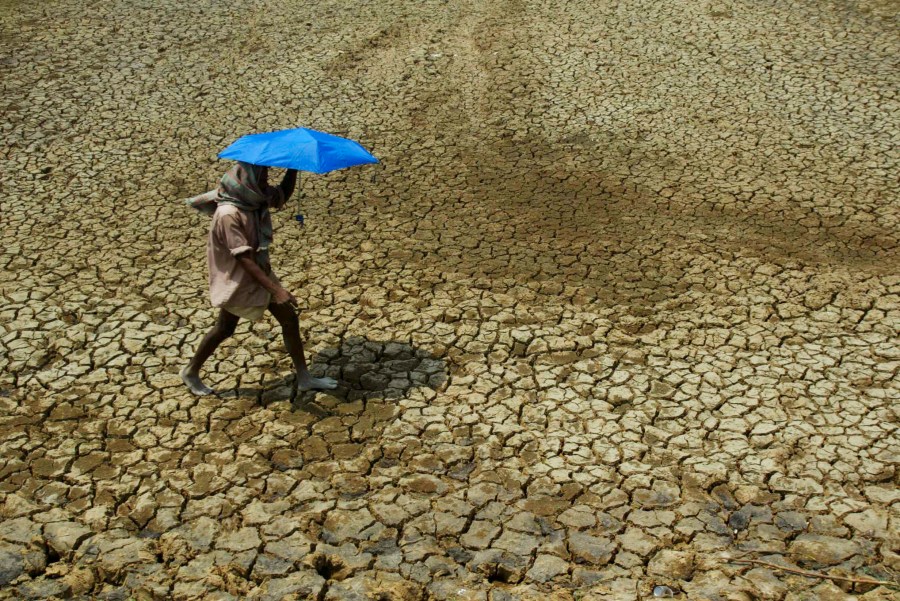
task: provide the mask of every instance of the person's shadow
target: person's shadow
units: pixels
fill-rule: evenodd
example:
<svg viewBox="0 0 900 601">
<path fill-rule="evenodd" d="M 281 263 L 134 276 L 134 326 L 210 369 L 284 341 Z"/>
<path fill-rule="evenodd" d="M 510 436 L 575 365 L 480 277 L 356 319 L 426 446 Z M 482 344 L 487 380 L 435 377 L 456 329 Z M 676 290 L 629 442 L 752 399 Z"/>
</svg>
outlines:
<svg viewBox="0 0 900 601">
<path fill-rule="evenodd" d="M 263 405 L 278 401 L 290 400 L 294 407 L 324 417 L 341 405 L 377 399 L 394 400 L 406 397 L 413 388 L 426 388 L 436 391 L 443 390 L 448 380 L 448 370 L 445 360 L 434 358 L 429 352 L 401 342 L 370 340 L 357 335 L 342 340 L 339 346 L 324 348 L 307 359 L 310 371 L 314 377 L 331 377 L 339 382 L 335 390 L 302 392 L 295 389 L 293 374 L 259 388 L 238 388 L 224 394 L 239 397 L 253 397 Z"/>
<path fill-rule="evenodd" d="M 310 372 L 317 377 L 325 376 L 335 378 L 339 384 L 337 389 L 326 392 L 330 396 L 348 402 L 373 399 L 398 399 L 404 397 L 411 389 L 421 387 L 439 391 L 447 382 L 447 369 L 445 361 L 435 358 L 427 351 L 415 348 L 406 343 L 374 341 L 358 336 L 345 338 L 339 346 L 320 350 L 310 359 Z M 298 393 L 301 397 L 307 393 Z"/>
<path fill-rule="evenodd" d="M 371 399 L 395 400 L 405 397 L 412 388 L 428 388 L 435 391 L 443 389 L 449 377 L 445 360 L 434 358 L 429 352 L 401 342 L 371 340 L 358 336 L 343 339 L 339 346 L 325 348 L 308 358 L 310 373 L 316 377 L 331 377 L 339 382 L 335 390 L 305 392 L 296 390 L 293 375 L 262 389 L 241 389 L 234 391 L 237 396 L 255 396 L 263 405 L 280 400 L 290 400 L 294 407 L 324 417 L 341 405 L 360 401 L 364 404 Z"/>
</svg>

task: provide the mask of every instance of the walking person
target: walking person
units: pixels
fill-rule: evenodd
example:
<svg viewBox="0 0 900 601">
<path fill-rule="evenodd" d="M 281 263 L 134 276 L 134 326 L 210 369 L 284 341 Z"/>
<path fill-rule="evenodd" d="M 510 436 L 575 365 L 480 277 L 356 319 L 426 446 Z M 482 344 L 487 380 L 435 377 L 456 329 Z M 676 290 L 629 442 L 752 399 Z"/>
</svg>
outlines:
<svg viewBox="0 0 900 601">
<path fill-rule="evenodd" d="M 328 390 L 336 388 L 337 382 L 331 378 L 315 378 L 309 373 L 300 336 L 297 299 L 282 286 L 272 270 L 269 258 L 269 248 L 273 240 L 273 230 L 270 209 L 280 209 L 292 194 L 296 185 L 297 171 L 288 169 L 278 187 L 268 185 L 268 168 L 238 161 L 222 178 L 217 189 L 188 200 L 190 206 L 212 217 L 207 246 L 210 299 L 213 306 L 220 309 L 216 322 L 201 341 L 191 361 L 181 372 L 181 379 L 194 394 L 207 395 L 215 392 L 201 380 L 200 370 L 219 345 L 233 334 L 240 319 L 259 320 L 267 309 L 280 324 L 285 345 L 294 365 L 299 390 Z"/>
</svg>

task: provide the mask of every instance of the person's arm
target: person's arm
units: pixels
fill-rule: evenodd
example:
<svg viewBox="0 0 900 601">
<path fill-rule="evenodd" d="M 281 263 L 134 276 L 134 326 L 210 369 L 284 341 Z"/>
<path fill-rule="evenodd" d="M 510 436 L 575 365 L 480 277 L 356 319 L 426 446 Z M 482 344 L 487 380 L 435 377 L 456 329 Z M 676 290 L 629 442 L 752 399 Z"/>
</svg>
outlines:
<svg viewBox="0 0 900 601">
<path fill-rule="evenodd" d="M 296 170 L 288 169 L 285 174 L 281 182 L 278 186 L 268 186 L 266 192 L 269 196 L 269 208 L 275 210 L 279 210 L 285 205 L 295 189 L 298 175 Z"/>
<path fill-rule="evenodd" d="M 292 195 L 295 189 L 298 174 L 297 170 L 292 169 L 288 169 L 285 174 L 279 186 L 281 189 L 285 201 Z"/>
<path fill-rule="evenodd" d="M 253 277 L 255 281 L 272 295 L 274 302 L 280 304 L 287 303 L 296 306 L 297 302 L 295 298 L 266 274 L 256 261 L 256 251 L 249 243 L 249 239 L 245 229 L 247 225 L 240 211 L 233 211 L 222 215 L 214 223 L 213 240 L 228 250 L 238 263 Z"/>
<path fill-rule="evenodd" d="M 272 300 L 277 304 L 281 304 L 288 303 L 294 307 L 298 307 L 298 301 L 292 294 L 272 280 L 262 269 L 257 263 L 255 257 L 255 251 L 250 250 L 240 254 L 236 258 L 240 265 L 265 289 L 272 295 Z"/>
</svg>

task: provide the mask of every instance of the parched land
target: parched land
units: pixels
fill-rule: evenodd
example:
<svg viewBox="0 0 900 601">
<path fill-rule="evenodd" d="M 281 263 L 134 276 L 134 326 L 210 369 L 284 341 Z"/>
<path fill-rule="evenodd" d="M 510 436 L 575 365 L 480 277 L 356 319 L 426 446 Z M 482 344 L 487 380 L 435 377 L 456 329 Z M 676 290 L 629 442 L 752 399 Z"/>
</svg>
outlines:
<svg viewBox="0 0 900 601">
<path fill-rule="evenodd" d="M 896 1 L 776 0 L 416 0 L 341 1 L 3 0 L 0 4 L 0 225 L 0 598 L 451 601 L 576 600 L 636 601 L 670 593 L 694 601 L 889 601 L 899 589 L 860 581 L 897 581 L 900 570 L 900 436 L 898 432 L 900 341 L 900 24 Z M 292 371 L 274 320 L 241 324 L 204 372 L 219 396 L 190 396 L 177 376 L 215 316 L 206 295 L 205 237 L 209 221 L 179 201 L 212 188 L 227 165 L 215 153 L 242 134 L 303 125 L 359 139 L 382 164 L 301 179 L 305 228 L 286 210 L 276 215 L 275 271 L 303 303 L 302 324 L 314 372 L 341 380 L 336 394 L 292 394 Z M 798 569 L 852 580 L 803 577 Z"/>
</svg>

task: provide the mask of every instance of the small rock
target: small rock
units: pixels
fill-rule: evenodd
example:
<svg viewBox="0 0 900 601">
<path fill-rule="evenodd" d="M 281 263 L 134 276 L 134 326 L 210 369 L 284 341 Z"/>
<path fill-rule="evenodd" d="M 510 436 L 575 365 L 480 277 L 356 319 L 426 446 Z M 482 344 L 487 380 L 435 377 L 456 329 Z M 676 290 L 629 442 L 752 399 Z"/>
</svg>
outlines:
<svg viewBox="0 0 900 601">
<path fill-rule="evenodd" d="M 615 407 L 631 402 L 635 396 L 633 392 L 628 386 L 615 386 L 609 389 L 606 401 Z"/>
<path fill-rule="evenodd" d="M 814 534 L 802 534 L 791 544 L 789 552 L 797 561 L 826 566 L 838 564 L 855 555 L 860 551 L 858 544 L 852 541 L 834 537 Z"/>
<path fill-rule="evenodd" d="M 2 521 L 0 524 L 0 539 L 15 543 L 26 544 L 33 542 L 36 538 L 40 537 L 41 531 L 40 525 L 25 517 Z"/>
<path fill-rule="evenodd" d="M 869 508 L 861 512 L 849 514 L 844 519 L 845 523 L 859 533 L 863 535 L 875 538 L 885 538 L 888 534 L 888 515 L 884 511 L 872 508 Z"/>
<path fill-rule="evenodd" d="M 663 549 L 658 552 L 648 564 L 648 574 L 659 576 L 666 578 L 681 580 L 690 580 L 694 571 L 694 557 L 693 553 L 686 551 L 677 551 L 669 549 Z"/>
<path fill-rule="evenodd" d="M 744 579 L 748 582 L 756 597 L 764 601 L 777 601 L 783 598 L 787 591 L 787 585 L 780 579 L 776 573 L 771 570 L 763 568 L 755 568 L 744 574 Z"/>
<path fill-rule="evenodd" d="M 304 534 L 298 532 L 281 540 L 267 543 L 265 547 L 265 552 L 281 558 L 287 561 L 294 563 L 301 561 L 311 552 L 312 546 L 312 541 Z"/>
<path fill-rule="evenodd" d="M 222 535 L 216 542 L 216 548 L 237 552 L 245 551 L 258 548 L 261 543 L 257 530 L 251 527 L 245 527 L 236 531 Z"/>
<path fill-rule="evenodd" d="M 71 587 L 62 579 L 54 580 L 43 578 L 20 585 L 16 590 L 19 599 L 34 600 L 44 600 L 63 597 L 69 594 Z"/>
<path fill-rule="evenodd" d="M 468 548 L 478 550 L 487 548 L 491 543 L 500 533 L 500 527 L 488 521 L 480 520 L 473 521 L 468 530 L 460 539 L 461 544 Z"/>
<path fill-rule="evenodd" d="M 577 505 L 566 510 L 557 518 L 560 523 L 576 529 L 584 529 L 592 527 L 596 524 L 595 510 L 589 507 L 582 505 Z"/>
<path fill-rule="evenodd" d="M 267 578 L 281 576 L 285 575 L 292 569 L 293 563 L 272 555 L 262 554 L 257 557 L 252 570 L 253 579 L 259 581 Z"/>
<path fill-rule="evenodd" d="M 530 570 L 526 573 L 527 577 L 537 582 L 546 582 L 560 575 L 568 573 L 569 563 L 557 556 L 542 554 L 537 556 L 533 565 Z"/>
<path fill-rule="evenodd" d="M 348 540 L 362 540 L 366 538 L 364 531 L 376 521 L 367 508 L 353 511 L 336 510 L 329 513 L 324 523 L 322 537 L 330 544 L 342 544 Z"/>
<path fill-rule="evenodd" d="M 44 533 L 47 543 L 60 557 L 65 558 L 69 556 L 81 542 L 91 535 L 92 531 L 82 525 L 75 522 L 58 522 L 45 525 Z"/>
<path fill-rule="evenodd" d="M 25 570 L 24 562 L 19 547 L 8 545 L 2 545 L 0 548 L 0 586 L 5 586 L 23 574 Z"/>
<path fill-rule="evenodd" d="M 593 567 L 605 565 L 611 560 L 612 556 L 616 549 L 616 545 L 608 539 L 594 536 L 579 532 L 569 534 L 569 548 L 576 562 L 579 563 L 587 564 Z"/>
<path fill-rule="evenodd" d="M 778 528 L 792 532 L 802 531 L 806 529 L 808 521 L 804 515 L 800 513 L 792 511 L 788 511 L 784 512 L 779 512 L 775 517 L 775 524 Z"/>
<path fill-rule="evenodd" d="M 308 570 L 294 572 L 283 578 L 271 579 L 264 584 L 259 595 L 254 598 L 259 601 L 281 601 L 285 599 L 318 599 L 326 583 L 325 579 L 314 571 Z"/>
<path fill-rule="evenodd" d="M 621 547 L 626 550 L 632 552 L 641 557 L 647 557 L 659 547 L 659 543 L 656 539 L 637 528 L 628 528 L 624 534 L 618 536 L 617 539 Z"/>
</svg>

